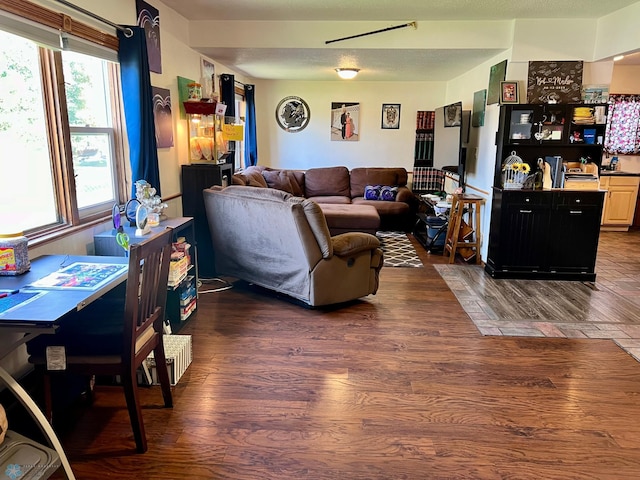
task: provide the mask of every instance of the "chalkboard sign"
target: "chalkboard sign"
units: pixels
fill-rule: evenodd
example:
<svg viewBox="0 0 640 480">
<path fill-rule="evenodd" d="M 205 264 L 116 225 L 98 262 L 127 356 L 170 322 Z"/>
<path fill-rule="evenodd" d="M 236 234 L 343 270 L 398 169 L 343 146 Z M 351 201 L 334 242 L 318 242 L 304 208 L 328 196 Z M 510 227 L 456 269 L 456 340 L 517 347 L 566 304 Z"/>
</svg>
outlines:
<svg viewBox="0 0 640 480">
<path fill-rule="evenodd" d="M 535 104 L 544 103 L 581 103 L 582 99 L 582 93 L 583 61 L 529 61 L 527 93 L 527 102 Z"/>
</svg>

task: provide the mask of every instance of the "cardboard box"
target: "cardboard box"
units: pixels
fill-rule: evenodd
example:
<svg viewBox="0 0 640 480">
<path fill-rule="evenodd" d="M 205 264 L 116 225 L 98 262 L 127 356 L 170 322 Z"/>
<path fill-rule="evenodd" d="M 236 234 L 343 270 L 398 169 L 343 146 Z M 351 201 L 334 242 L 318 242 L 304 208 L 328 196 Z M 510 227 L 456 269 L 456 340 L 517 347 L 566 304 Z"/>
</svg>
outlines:
<svg viewBox="0 0 640 480">
<path fill-rule="evenodd" d="M 168 371 L 171 385 L 176 385 L 189 366 L 192 360 L 192 339 L 191 335 L 165 335 L 163 338 Z M 146 360 L 146 365 L 150 373 L 152 385 L 158 385 L 159 381 L 156 368 L 156 363 L 152 353 Z"/>
</svg>

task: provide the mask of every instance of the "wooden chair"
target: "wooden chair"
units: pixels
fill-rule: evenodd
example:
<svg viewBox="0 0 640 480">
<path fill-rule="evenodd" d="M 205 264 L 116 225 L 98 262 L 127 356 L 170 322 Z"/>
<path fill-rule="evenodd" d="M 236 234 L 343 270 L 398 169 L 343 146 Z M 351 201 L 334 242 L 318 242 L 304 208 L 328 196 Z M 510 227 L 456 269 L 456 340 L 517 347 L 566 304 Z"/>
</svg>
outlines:
<svg viewBox="0 0 640 480">
<path fill-rule="evenodd" d="M 163 342 L 163 326 L 171 248 L 172 229 L 163 232 L 130 247 L 128 273 L 125 298 L 101 298 L 62 322 L 59 331 L 52 335 L 41 335 L 27 343 L 30 360 L 44 375 L 45 416 L 52 421 L 51 376 L 57 373 L 73 373 L 84 375 L 120 376 L 138 452 L 143 453 L 148 449 L 137 389 L 137 370 L 153 350 L 158 367 L 157 371 L 160 382 L 165 407 L 172 407 L 172 397 L 170 381 L 167 369 L 159 367 L 166 364 Z M 46 350 L 47 346 L 64 346 L 66 355 L 66 371 L 47 370 Z"/>
</svg>

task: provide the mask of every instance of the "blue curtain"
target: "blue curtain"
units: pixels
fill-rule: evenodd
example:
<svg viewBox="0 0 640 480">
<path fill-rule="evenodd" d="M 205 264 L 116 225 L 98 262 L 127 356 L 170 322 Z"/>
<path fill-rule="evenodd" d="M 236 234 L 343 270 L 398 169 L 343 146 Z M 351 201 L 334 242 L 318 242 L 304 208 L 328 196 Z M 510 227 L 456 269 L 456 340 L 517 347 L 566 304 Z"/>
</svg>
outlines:
<svg viewBox="0 0 640 480">
<path fill-rule="evenodd" d="M 256 127 L 255 98 L 255 85 L 245 85 L 245 97 L 246 107 L 245 118 L 246 122 L 245 129 L 245 166 L 247 167 L 257 165 L 258 161 Z"/>
<path fill-rule="evenodd" d="M 227 105 L 225 117 L 231 117 L 235 120 L 235 79 L 234 75 L 225 73 L 221 75 L 220 79 L 221 83 L 220 87 L 221 91 L 221 102 Z M 236 142 L 234 141 L 229 141 L 228 144 L 229 151 L 233 153 L 227 158 L 227 163 L 234 163 L 235 156 Z"/>
<path fill-rule="evenodd" d="M 225 116 L 231 117 L 235 117 L 235 79 L 234 75 L 225 73 L 221 75 L 221 101 L 227 105 Z"/>
<path fill-rule="evenodd" d="M 130 161 L 132 176 L 132 198 L 135 198 L 135 182 L 139 180 L 145 180 L 154 187 L 160 196 L 160 182 L 153 110 L 153 98 L 152 94 L 145 34 L 144 29 L 136 26 L 129 26 L 134 33 L 128 38 L 123 31 L 118 30 L 119 46 L 119 59 L 121 71 L 121 80 L 126 124 L 130 154 Z"/>
</svg>

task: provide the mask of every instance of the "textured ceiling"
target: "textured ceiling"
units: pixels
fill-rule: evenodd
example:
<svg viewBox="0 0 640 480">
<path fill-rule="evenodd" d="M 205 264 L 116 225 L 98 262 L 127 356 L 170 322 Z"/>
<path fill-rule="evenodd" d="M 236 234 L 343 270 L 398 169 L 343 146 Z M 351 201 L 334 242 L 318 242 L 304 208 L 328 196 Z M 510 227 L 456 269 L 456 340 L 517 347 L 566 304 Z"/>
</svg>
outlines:
<svg viewBox="0 0 640 480">
<path fill-rule="evenodd" d="M 206 56 L 250 77 L 259 79 L 322 80 L 338 80 L 334 68 L 349 66 L 362 69 L 355 81 L 447 81 L 496 56 L 505 49 L 499 46 L 471 45 L 445 49 L 419 46 L 386 48 L 380 46 L 380 35 L 395 39 L 390 32 L 359 38 L 355 49 L 353 43 L 345 42 L 335 43 L 329 48 L 324 45 L 325 41 L 341 37 L 329 36 L 312 48 L 300 40 L 300 29 L 294 36 L 283 30 L 280 41 L 266 45 L 260 40 L 255 40 L 253 45 L 222 43 L 214 32 L 194 48 Z M 344 26 L 344 22 L 355 22 L 348 35 L 362 34 L 372 29 L 362 31 L 362 22 L 386 22 L 385 27 L 400 25 L 415 21 L 419 31 L 421 22 L 475 20 L 479 21 L 533 18 L 598 18 L 637 2 L 637 0 L 394 0 L 233 0 L 162 0 L 165 4 L 189 20 L 253 22 L 250 29 L 261 29 L 260 21 L 297 22 L 335 22 Z M 268 39 L 274 40 L 272 31 Z"/>
</svg>

